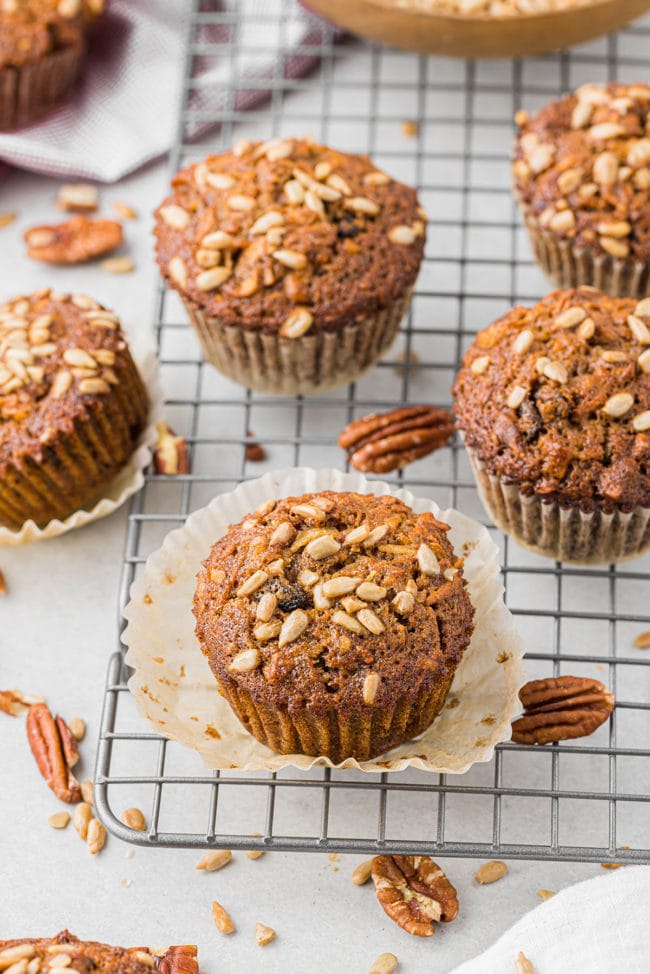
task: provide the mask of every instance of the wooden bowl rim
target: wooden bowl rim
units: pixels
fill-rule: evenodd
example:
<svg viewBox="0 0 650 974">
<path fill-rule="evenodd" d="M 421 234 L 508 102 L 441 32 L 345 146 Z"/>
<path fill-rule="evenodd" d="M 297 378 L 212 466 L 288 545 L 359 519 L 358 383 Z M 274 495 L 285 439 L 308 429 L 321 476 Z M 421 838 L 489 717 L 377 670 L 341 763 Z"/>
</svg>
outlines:
<svg viewBox="0 0 650 974">
<path fill-rule="evenodd" d="M 509 16 L 495 16 L 488 13 L 466 14 L 406 7 L 397 4 L 392 0 L 364 0 L 367 4 L 380 8 L 385 11 L 389 10 L 404 16 L 426 18 L 433 20 L 443 20 L 453 24 L 481 23 L 486 25 L 523 24 L 530 24 L 538 20 L 560 19 L 569 14 L 583 13 L 595 8 L 608 6 L 615 7 L 621 4 L 632 4 L 635 0 L 591 0 L 577 7 L 569 7 L 565 9 L 542 12 L 520 13 Z M 306 0 L 308 7 L 311 0 Z"/>
</svg>

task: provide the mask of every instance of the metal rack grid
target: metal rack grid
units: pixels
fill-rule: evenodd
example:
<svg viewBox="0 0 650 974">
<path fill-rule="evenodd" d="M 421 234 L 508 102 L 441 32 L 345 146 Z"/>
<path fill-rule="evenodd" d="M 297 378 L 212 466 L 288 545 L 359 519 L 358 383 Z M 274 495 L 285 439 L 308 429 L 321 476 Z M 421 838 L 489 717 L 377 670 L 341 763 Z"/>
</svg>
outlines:
<svg viewBox="0 0 650 974">
<path fill-rule="evenodd" d="M 220 123 L 210 147 L 226 147 L 243 134 L 258 138 L 309 131 L 324 142 L 370 153 L 378 164 L 417 187 L 431 218 L 426 255 L 413 304 L 397 347 L 358 384 L 317 397 L 299 400 L 269 397 L 235 387 L 203 364 L 197 344 L 174 295 L 158 290 L 156 323 L 170 423 L 186 436 L 192 453 L 192 474 L 174 479 L 149 475 L 130 512 L 120 602 L 120 620 L 131 583 L 167 531 L 183 522 L 188 513 L 241 480 L 284 465 L 340 466 L 344 458 L 334 443 L 339 429 L 354 416 L 402 402 L 447 402 L 455 366 L 476 331 L 515 303 L 534 301 L 549 288 L 534 266 L 510 196 L 508 157 L 515 109 L 533 110 L 556 95 L 587 80 L 637 80 L 646 74 L 650 20 L 569 53 L 515 62 L 466 62 L 414 56 L 340 38 L 317 21 L 298 54 L 318 61 L 308 77 L 290 78 L 285 46 L 299 9 L 292 0 L 270 3 L 265 25 L 273 69 L 243 82 L 238 75 L 239 59 L 249 52 L 250 6 L 243 0 L 225 14 L 220 4 L 194 2 L 189 25 L 178 142 L 170 160 L 171 171 L 204 154 L 204 146 L 184 140 L 208 120 Z M 612 721 L 588 739 L 540 748 L 503 744 L 492 761 L 456 778 L 415 771 L 378 776 L 321 769 L 250 774 L 206 772 L 195 754 L 150 732 L 131 704 L 121 651 L 110 660 L 98 755 L 95 802 L 110 831 L 127 841 L 156 846 L 360 852 L 417 852 L 437 855 L 631 862 L 650 862 L 647 825 L 650 811 L 650 657 L 632 647 L 635 634 L 650 627 L 647 605 L 650 557 L 620 567 L 589 570 L 553 563 L 519 549 L 488 525 L 501 549 L 506 598 L 528 645 L 527 666 L 530 677 L 566 673 L 600 677 L 618 696 Z M 394 475 L 394 481 L 485 521 L 463 450 L 456 443 Z M 231 82 L 214 92 L 193 77 L 198 59 L 229 58 Z M 149 810 L 149 830 L 135 833 L 119 822 L 119 809 L 134 804 Z M 253 439 L 264 443 L 269 456 L 266 464 L 246 462 L 245 445 Z M 270 90 L 270 100 L 250 108 L 261 86 Z M 402 122 L 415 122 L 407 136 Z"/>
</svg>

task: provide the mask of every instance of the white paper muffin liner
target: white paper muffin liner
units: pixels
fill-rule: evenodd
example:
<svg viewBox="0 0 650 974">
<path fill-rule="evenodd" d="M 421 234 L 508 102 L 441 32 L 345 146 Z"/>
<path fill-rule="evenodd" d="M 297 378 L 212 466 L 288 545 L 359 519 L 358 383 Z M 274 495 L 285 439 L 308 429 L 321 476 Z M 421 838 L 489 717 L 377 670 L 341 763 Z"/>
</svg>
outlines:
<svg viewBox="0 0 650 974">
<path fill-rule="evenodd" d="M 418 513 L 429 511 L 451 526 L 450 539 L 457 553 L 465 557 L 464 572 L 475 613 L 475 632 L 457 670 L 443 710 L 424 734 L 371 761 L 348 759 L 335 767 L 375 772 L 400 771 L 410 766 L 437 773 L 464 773 L 473 763 L 489 761 L 497 744 L 511 738 L 511 720 L 522 711 L 517 693 L 525 681 L 522 663 L 525 648 L 503 599 L 497 549 L 486 529 L 454 509 L 443 511 L 433 502 L 355 473 L 304 468 L 269 473 L 260 479 L 244 482 L 233 492 L 216 497 L 208 506 L 192 514 L 183 527 L 168 534 L 161 548 L 149 557 L 143 574 L 134 582 L 125 615 L 128 624 L 122 638 L 128 649 L 126 663 L 135 670 L 128 683 L 138 708 L 160 734 L 196 750 L 209 768 L 277 771 L 288 766 L 306 770 L 316 765 L 334 766 L 327 757 L 275 754 L 246 731 L 223 698 L 195 636 L 192 606 L 197 574 L 213 543 L 264 500 L 327 490 L 396 495 Z"/>
<path fill-rule="evenodd" d="M 0 526 L 0 546 L 16 546 L 49 539 L 85 525 L 111 514 L 144 485 L 144 472 L 151 461 L 153 448 L 157 439 L 156 425 L 162 418 L 164 397 L 161 385 L 157 355 L 149 338 L 144 342 L 134 338 L 129 340 L 130 349 L 146 388 L 149 399 L 149 412 L 146 426 L 134 452 L 125 466 L 111 482 L 101 496 L 90 508 L 77 511 L 62 520 L 54 519 L 41 529 L 32 519 L 25 522 L 19 531 Z"/>
</svg>

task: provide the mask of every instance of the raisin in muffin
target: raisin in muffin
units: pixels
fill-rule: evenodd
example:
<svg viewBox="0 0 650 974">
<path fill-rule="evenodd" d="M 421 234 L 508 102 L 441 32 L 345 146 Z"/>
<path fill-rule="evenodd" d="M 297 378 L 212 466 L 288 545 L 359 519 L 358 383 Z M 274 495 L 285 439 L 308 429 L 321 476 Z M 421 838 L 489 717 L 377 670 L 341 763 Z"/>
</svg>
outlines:
<svg viewBox="0 0 650 974">
<path fill-rule="evenodd" d="M 551 293 L 533 308 L 517 307 L 480 333 L 465 357 L 454 388 L 457 427 L 463 431 L 485 506 L 497 525 L 526 547 L 556 559 L 595 564 L 613 562 L 635 557 L 650 548 L 650 300 L 613 299 L 589 287 Z"/>
<path fill-rule="evenodd" d="M 31 938 L 0 941 L 0 970 L 13 969 L 16 964 L 34 974 L 46 974 L 50 971 L 66 969 L 75 974 L 85 974 L 92 970 L 99 974 L 151 974 L 152 970 L 165 974 L 198 974 L 197 946 L 174 946 L 155 952 L 149 948 L 138 947 L 128 948 L 109 946 L 102 943 L 80 940 L 65 929 L 52 938 Z"/>
<path fill-rule="evenodd" d="M 31 519 L 41 528 L 55 518 L 62 519 L 93 501 L 129 460 L 144 429 L 148 410 L 147 394 L 116 317 L 87 296 L 55 294 L 47 288 L 26 297 L 18 297 L 0 306 L 0 524 L 15 530 Z"/>
<path fill-rule="evenodd" d="M 297 395 L 348 383 L 373 365 L 393 342 L 406 309 L 424 251 L 425 218 L 414 191 L 375 168 L 366 156 L 348 155 L 303 139 L 275 139 L 264 143 L 239 143 L 234 149 L 184 169 L 173 179 L 173 192 L 156 211 L 157 254 L 161 272 L 182 299 L 209 362 L 235 381 L 266 392 Z"/>
<path fill-rule="evenodd" d="M 430 513 L 416 514 L 397 498 L 326 491 L 267 503 L 231 530 L 213 546 L 200 572 L 194 602 L 197 636 L 221 691 L 240 721 L 257 739 L 277 752 L 327 756 L 336 765 L 348 758 L 366 761 L 425 731 L 441 708 L 473 629 L 473 610 L 465 585 L 461 564 L 446 535 L 448 528 Z"/>
<path fill-rule="evenodd" d="M 642 297 L 650 293 L 650 85 L 611 83 L 605 86 L 584 85 L 574 93 L 548 105 L 532 118 L 521 112 L 517 117 L 520 127 L 515 149 L 513 168 L 516 194 L 526 222 L 536 260 L 558 287 L 568 288 L 587 283 L 615 296 Z"/>
<path fill-rule="evenodd" d="M 56 108 L 68 95 L 77 79 L 86 49 L 86 34 L 92 23 L 104 12 L 105 0 L 0 0 L 0 130 L 8 130 L 24 126 L 36 121 Z"/>
</svg>

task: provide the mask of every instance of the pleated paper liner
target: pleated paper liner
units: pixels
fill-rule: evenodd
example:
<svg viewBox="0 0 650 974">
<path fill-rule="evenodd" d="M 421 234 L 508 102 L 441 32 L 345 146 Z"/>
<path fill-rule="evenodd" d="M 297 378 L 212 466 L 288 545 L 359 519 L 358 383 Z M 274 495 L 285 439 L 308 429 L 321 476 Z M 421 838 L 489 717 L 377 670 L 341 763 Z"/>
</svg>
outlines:
<svg viewBox="0 0 650 974">
<path fill-rule="evenodd" d="M 526 220 L 528 233 L 536 262 L 558 288 L 567 289 L 583 286 L 592 286 L 614 297 L 626 297 L 641 299 L 650 294 L 650 265 L 631 257 L 622 259 L 584 247 L 579 248 L 570 240 L 558 238 L 550 231 L 540 230 Z"/>
<path fill-rule="evenodd" d="M 46 54 L 37 60 L 18 66 L 7 66 L 0 69 L 0 131 L 8 131 L 26 126 L 39 120 L 57 109 L 68 97 L 79 75 L 85 54 L 85 42 L 81 42 Z"/>
<path fill-rule="evenodd" d="M 101 494 L 93 503 L 61 520 L 54 519 L 41 529 L 33 520 L 26 521 L 19 531 L 0 526 L 0 546 L 15 546 L 52 538 L 95 521 L 112 513 L 143 486 L 145 470 L 151 461 L 153 448 L 157 438 L 156 424 L 162 420 L 163 396 L 156 353 L 152 350 L 150 341 L 138 341 L 136 336 L 129 344 L 144 383 L 149 399 L 149 412 L 146 426 L 133 453 L 125 465 Z"/>
<path fill-rule="evenodd" d="M 335 331 L 309 331 L 299 338 L 286 338 L 260 331 L 248 331 L 242 327 L 225 325 L 221 319 L 209 316 L 188 301 L 183 302 L 198 337 L 206 360 L 233 381 L 263 392 L 293 396 L 317 392 L 347 384 L 357 379 L 377 362 L 393 344 L 410 301 L 410 290 L 388 308 L 361 321 L 352 323 Z"/>
<path fill-rule="evenodd" d="M 498 476 L 490 474 L 473 451 L 467 450 L 476 477 L 480 495 L 486 511 L 498 527 L 523 547 L 556 560 L 586 565 L 600 565 L 620 562 L 639 557 L 650 548 L 650 508 L 637 507 L 629 513 L 616 508 L 611 514 L 598 511 L 586 513 L 577 508 L 563 508 L 556 503 L 546 503 L 540 496 L 523 494 L 516 485 L 504 483 Z"/>
<path fill-rule="evenodd" d="M 264 500 L 327 490 L 396 495 L 418 513 L 430 511 L 451 526 L 450 539 L 456 551 L 465 557 L 464 571 L 475 612 L 475 632 L 455 675 L 444 709 L 420 738 L 403 744 L 380 757 L 360 763 L 350 758 L 337 767 L 379 772 L 413 767 L 437 773 L 462 773 L 475 763 L 489 761 L 497 744 L 510 738 L 511 719 L 522 711 L 517 694 L 525 679 L 522 663 L 524 645 L 504 604 L 497 549 L 485 529 L 456 510 L 441 511 L 434 502 L 355 473 L 303 468 L 270 473 L 257 480 L 244 482 L 233 492 L 216 497 L 208 506 L 191 515 L 183 527 L 169 533 L 161 548 L 149 557 L 144 571 L 134 584 L 125 614 L 128 624 L 122 639 L 129 650 L 125 661 L 134 671 L 128 685 L 139 709 L 156 731 L 197 751 L 207 766 L 213 769 L 276 770 L 289 766 L 307 770 L 315 765 L 333 766 L 326 756 L 278 755 L 261 744 L 245 730 L 221 695 L 195 636 L 192 604 L 198 570 L 214 542 Z"/>
</svg>

